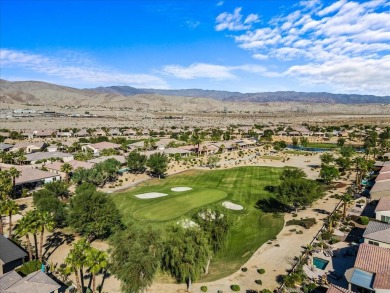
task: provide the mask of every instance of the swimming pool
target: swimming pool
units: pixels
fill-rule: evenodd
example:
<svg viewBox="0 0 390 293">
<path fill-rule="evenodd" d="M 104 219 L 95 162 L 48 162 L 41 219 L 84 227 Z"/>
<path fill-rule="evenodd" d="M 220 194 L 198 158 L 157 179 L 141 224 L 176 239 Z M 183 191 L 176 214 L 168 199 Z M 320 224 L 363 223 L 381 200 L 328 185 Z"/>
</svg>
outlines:
<svg viewBox="0 0 390 293">
<path fill-rule="evenodd" d="M 316 257 L 314 257 L 313 260 L 313 265 L 317 268 L 323 270 L 324 270 L 329 262 L 329 261 Z"/>
</svg>

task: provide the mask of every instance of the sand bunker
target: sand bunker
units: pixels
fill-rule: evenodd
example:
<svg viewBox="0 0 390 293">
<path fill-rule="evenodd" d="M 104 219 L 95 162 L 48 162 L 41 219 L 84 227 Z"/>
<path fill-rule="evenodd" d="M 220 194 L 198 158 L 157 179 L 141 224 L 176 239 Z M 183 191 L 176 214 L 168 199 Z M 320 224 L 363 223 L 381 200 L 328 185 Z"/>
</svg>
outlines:
<svg viewBox="0 0 390 293">
<path fill-rule="evenodd" d="M 243 210 L 244 208 L 243 206 L 236 204 L 233 203 L 228 201 L 224 201 L 221 205 L 228 209 L 235 210 Z"/>
<path fill-rule="evenodd" d="M 188 187 L 175 187 L 170 189 L 172 190 L 170 191 L 179 192 L 192 190 L 192 188 Z"/>
<path fill-rule="evenodd" d="M 192 221 L 188 219 L 182 219 L 177 222 L 177 224 L 182 226 L 184 228 L 191 228 L 198 227 L 199 225 L 193 221 Z"/>
<path fill-rule="evenodd" d="M 135 197 L 139 198 L 140 199 L 149 199 L 161 197 L 166 196 L 169 194 L 154 192 L 149 192 L 151 193 L 147 193 L 135 195 Z"/>
</svg>

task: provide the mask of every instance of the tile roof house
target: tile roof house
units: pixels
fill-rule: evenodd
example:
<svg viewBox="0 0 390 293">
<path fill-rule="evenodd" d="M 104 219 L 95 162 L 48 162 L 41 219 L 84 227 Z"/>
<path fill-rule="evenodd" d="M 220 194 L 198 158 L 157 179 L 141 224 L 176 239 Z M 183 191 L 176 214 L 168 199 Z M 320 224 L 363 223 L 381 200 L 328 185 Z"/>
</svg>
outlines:
<svg viewBox="0 0 390 293">
<path fill-rule="evenodd" d="M 11 241 L 0 234 L 0 276 L 3 274 L 11 271 L 17 267 L 23 264 L 23 260 L 27 255 L 25 251 Z"/>
<path fill-rule="evenodd" d="M 385 248 L 373 245 L 362 243 L 360 246 L 355 262 L 354 267 L 346 271 L 345 276 L 349 284 L 347 289 L 361 292 L 362 290 L 368 290 L 377 293 L 381 293 L 390 292 L 390 248 Z"/>
<path fill-rule="evenodd" d="M 364 239 L 364 243 L 366 243 L 382 247 L 389 248 L 390 248 L 390 224 L 382 222 L 376 221 L 370 221 L 366 228 L 366 229 L 363 235 Z"/>
<path fill-rule="evenodd" d="M 62 287 L 46 274 L 42 271 L 38 271 L 31 273 L 25 277 L 20 276 L 17 272 L 12 271 L 0 277 L 0 293 L 23 293 L 27 292 L 32 293 L 45 293 L 58 292 L 58 289 Z"/>
<path fill-rule="evenodd" d="M 104 156 L 92 159 L 87 161 L 88 162 L 93 164 L 97 164 L 105 161 L 109 159 L 114 159 L 118 161 L 123 165 L 127 162 L 125 156 L 117 155 L 113 155 L 111 156 Z"/>
<path fill-rule="evenodd" d="M 33 143 L 29 142 L 18 142 L 20 143 L 16 143 L 11 150 L 12 152 L 17 151 L 21 149 L 23 149 L 27 154 L 42 151 L 47 145 L 47 144 L 43 142 L 37 142 Z"/>
<path fill-rule="evenodd" d="M 70 161 L 74 159 L 73 155 L 69 153 L 65 153 L 56 151 L 52 152 L 37 152 L 29 154 L 26 155 L 26 159 L 23 161 L 31 164 L 35 164 L 37 161 L 44 160 L 49 160 L 55 158 L 59 158 L 66 162 Z"/>
<path fill-rule="evenodd" d="M 386 196 L 380 199 L 376 207 L 375 212 L 375 216 L 376 220 L 387 223 L 390 223 L 390 197 L 386 197 Z"/>
<path fill-rule="evenodd" d="M 88 149 L 92 150 L 95 156 L 96 156 L 100 155 L 100 151 L 104 150 L 105 149 L 120 149 L 121 145 L 119 144 L 112 143 L 108 142 L 100 142 L 98 143 L 90 144 L 82 146 L 82 150 L 85 151 Z"/>
<path fill-rule="evenodd" d="M 333 284 L 330 284 L 330 285 L 327 291 L 325 292 L 328 293 L 354 293 L 354 292 L 344 288 L 338 286 Z"/>
<path fill-rule="evenodd" d="M 78 168 L 91 169 L 94 165 L 93 163 L 81 161 L 74 160 L 67 162 L 72 166 L 73 170 L 76 170 Z M 61 173 L 61 168 L 64 163 L 56 161 L 57 162 L 50 163 L 46 163 L 45 166 L 49 171 L 53 171 L 54 173 L 59 174 L 60 171 Z"/>
<path fill-rule="evenodd" d="M 370 199 L 373 200 L 378 200 L 381 198 L 385 196 L 390 196 L 390 181 L 379 181 L 381 182 L 376 182 L 370 191 Z"/>
<path fill-rule="evenodd" d="M 15 146 L 13 145 L 4 143 L 0 143 L 0 152 L 4 152 L 8 151 Z"/>
</svg>

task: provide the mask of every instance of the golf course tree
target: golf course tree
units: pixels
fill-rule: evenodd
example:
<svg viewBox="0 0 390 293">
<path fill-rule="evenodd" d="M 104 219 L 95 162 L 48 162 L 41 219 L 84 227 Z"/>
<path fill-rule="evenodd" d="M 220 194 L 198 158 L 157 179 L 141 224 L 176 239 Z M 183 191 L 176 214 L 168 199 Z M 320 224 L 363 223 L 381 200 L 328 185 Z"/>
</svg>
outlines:
<svg viewBox="0 0 390 293">
<path fill-rule="evenodd" d="M 340 157 L 334 160 L 336 164 L 339 168 L 341 172 L 345 172 L 346 169 L 350 168 L 350 167 L 352 164 L 352 162 L 350 158 L 346 157 Z"/>
<path fill-rule="evenodd" d="M 356 183 L 355 181 L 356 186 L 359 186 L 364 176 L 368 171 L 372 170 L 375 162 L 374 160 L 368 160 L 363 157 L 359 156 L 353 159 L 353 165 L 356 171 Z"/>
<path fill-rule="evenodd" d="M 298 177 L 305 173 L 302 170 L 296 169 L 295 172 L 288 169 L 284 170 L 280 177 L 281 182 L 279 186 L 276 187 L 276 196 L 279 201 L 293 208 L 297 211 L 298 208 L 308 206 L 323 195 L 323 191 L 321 185 L 314 181 L 302 177 Z"/>
<path fill-rule="evenodd" d="M 178 282 L 186 282 L 188 291 L 191 291 L 191 285 L 193 281 L 200 277 L 202 273 L 204 273 L 212 252 L 209 246 L 207 237 L 203 231 L 199 229 L 185 229 L 177 225 L 175 226 L 171 226 L 167 228 L 162 259 L 162 267 L 172 275 Z"/>
<path fill-rule="evenodd" d="M 220 207 L 205 207 L 197 211 L 194 215 L 195 220 L 199 225 L 205 233 L 209 244 L 214 254 L 218 252 L 222 248 L 225 246 L 229 235 L 230 229 L 233 223 L 229 213 L 225 210 Z"/>
<path fill-rule="evenodd" d="M 299 180 L 307 177 L 307 175 L 302 169 L 292 168 L 285 168 L 280 176 L 280 180 L 295 179 Z"/>
<path fill-rule="evenodd" d="M 220 158 L 217 156 L 209 156 L 207 160 L 207 165 L 211 168 L 215 168 L 218 164 L 220 162 Z"/>
<path fill-rule="evenodd" d="M 168 157 L 164 154 L 160 153 L 156 153 L 151 155 L 147 161 L 146 165 L 149 167 L 150 173 L 153 176 L 155 176 L 159 178 L 164 177 L 166 172 L 168 168 Z"/>
<path fill-rule="evenodd" d="M 346 217 L 347 208 L 349 204 L 353 201 L 353 198 L 350 191 L 346 192 L 348 193 L 343 194 L 340 198 L 343 204 L 343 219 L 347 218 Z"/>
<path fill-rule="evenodd" d="M 70 195 L 67 184 L 61 181 L 54 182 L 45 184 L 43 188 L 33 193 L 33 201 L 34 205 L 39 211 L 44 212 L 48 212 L 52 213 L 53 218 L 57 226 L 64 226 L 65 221 L 67 216 L 66 203 Z"/>
<path fill-rule="evenodd" d="M 201 152 L 200 145 L 202 142 L 203 141 L 201 137 L 198 133 L 196 133 L 191 136 L 190 141 L 193 146 L 196 146 L 197 150 L 197 152 L 198 156 L 199 156 Z"/>
<path fill-rule="evenodd" d="M 7 170 L 0 170 L 0 200 L 4 200 L 10 197 L 13 190 L 13 182 L 12 177 L 9 171 Z"/>
<path fill-rule="evenodd" d="M 73 170 L 72 164 L 71 166 L 69 163 L 64 163 L 61 167 L 61 172 L 64 172 L 66 175 L 66 182 L 69 183 L 70 179 L 70 175 Z"/>
<path fill-rule="evenodd" d="M 323 164 L 321 167 L 321 168 L 319 176 L 326 184 L 330 184 L 333 180 L 339 178 L 339 171 L 335 166 Z"/>
<path fill-rule="evenodd" d="M 19 207 L 19 206 L 15 201 L 11 199 L 3 200 L 0 199 L 0 217 L 4 214 L 8 216 L 9 217 L 8 222 L 9 225 L 8 230 L 8 235 L 9 239 L 12 239 L 12 216 L 18 213 L 20 208 Z M 1 226 L 0 231 L 2 235 L 3 233 L 3 228 L 2 226 L 3 224 L 1 219 L 0 224 Z"/>
<path fill-rule="evenodd" d="M 84 182 L 90 183 L 96 186 L 102 187 L 108 182 L 115 181 L 118 175 L 117 171 L 120 169 L 121 163 L 115 159 L 111 158 L 97 164 L 91 169 L 77 168 L 73 174 L 72 179 L 76 184 L 80 184 Z"/>
<path fill-rule="evenodd" d="M 337 144 L 338 147 L 343 147 L 346 141 L 346 139 L 341 137 L 339 139 L 338 137 Z"/>
<path fill-rule="evenodd" d="M 354 148 L 351 146 L 342 146 L 339 151 L 342 157 L 347 158 L 351 158 L 355 152 Z"/>
<path fill-rule="evenodd" d="M 320 156 L 321 163 L 327 165 L 333 162 L 335 159 L 331 153 L 327 152 L 326 152 L 321 155 Z"/>
<path fill-rule="evenodd" d="M 97 191 L 95 186 L 87 183 L 84 183 L 76 188 L 75 196 L 71 198 L 69 206 L 68 224 L 77 232 L 86 237 L 88 241 L 91 241 L 98 238 L 105 238 L 109 236 L 122 226 L 120 213 L 111 198 L 104 193 Z"/>
<path fill-rule="evenodd" d="M 147 287 L 151 285 L 154 277 L 160 266 L 162 250 L 161 234 L 150 226 L 143 226 L 135 224 L 131 224 L 128 228 L 115 233 L 111 240 L 111 257 L 110 272 L 114 274 L 121 282 L 121 288 L 122 292 L 129 293 L 143 292 Z"/>
<path fill-rule="evenodd" d="M 127 166 L 129 170 L 129 172 L 136 174 L 140 174 L 145 172 L 146 170 L 146 166 L 147 158 L 146 156 L 141 154 L 135 150 L 131 152 L 130 152 L 127 158 Z"/>
<path fill-rule="evenodd" d="M 307 147 L 309 143 L 308 138 L 306 137 L 300 137 L 299 141 L 301 146 L 303 147 Z"/>
</svg>

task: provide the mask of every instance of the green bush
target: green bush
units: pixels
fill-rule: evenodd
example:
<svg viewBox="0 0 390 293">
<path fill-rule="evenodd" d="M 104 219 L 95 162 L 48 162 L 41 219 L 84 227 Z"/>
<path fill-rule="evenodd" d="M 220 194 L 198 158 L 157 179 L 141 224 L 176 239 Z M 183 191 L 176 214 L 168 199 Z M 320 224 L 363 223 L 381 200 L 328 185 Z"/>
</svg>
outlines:
<svg viewBox="0 0 390 293">
<path fill-rule="evenodd" d="M 363 225 L 367 225 L 369 222 L 369 218 L 365 216 L 361 216 L 359 219 L 359 222 Z"/>
<path fill-rule="evenodd" d="M 240 286 L 235 284 L 230 286 L 232 291 L 236 291 L 234 292 L 240 291 Z"/>
<path fill-rule="evenodd" d="M 288 221 L 287 221 L 286 225 L 298 225 L 303 227 L 307 229 L 308 229 L 315 224 L 316 224 L 316 222 L 315 218 L 305 218 L 307 219 L 303 219 L 297 220 L 299 219 L 295 219 Z"/>
<path fill-rule="evenodd" d="M 19 273 L 25 276 L 26 276 L 29 274 L 41 269 L 41 262 L 38 260 L 35 260 L 24 263 L 19 269 L 16 270 L 19 272 Z"/>
<path fill-rule="evenodd" d="M 259 285 L 262 285 L 262 281 L 260 280 L 255 280 L 255 283 Z"/>
<path fill-rule="evenodd" d="M 242 267 L 244 268 L 241 268 L 242 273 L 243 272 L 247 272 L 248 269 L 246 267 Z"/>
<path fill-rule="evenodd" d="M 332 236 L 332 234 L 330 232 L 326 231 L 324 231 L 321 235 L 322 239 L 325 240 L 330 240 Z"/>
<path fill-rule="evenodd" d="M 272 293 L 272 291 L 268 289 L 264 289 L 260 292 L 263 293 Z"/>
<path fill-rule="evenodd" d="M 261 268 L 256 271 L 260 274 L 264 274 L 265 273 L 265 269 Z"/>
<path fill-rule="evenodd" d="M 202 292 L 207 292 L 208 289 L 207 286 L 201 286 L 200 288 Z"/>
</svg>

